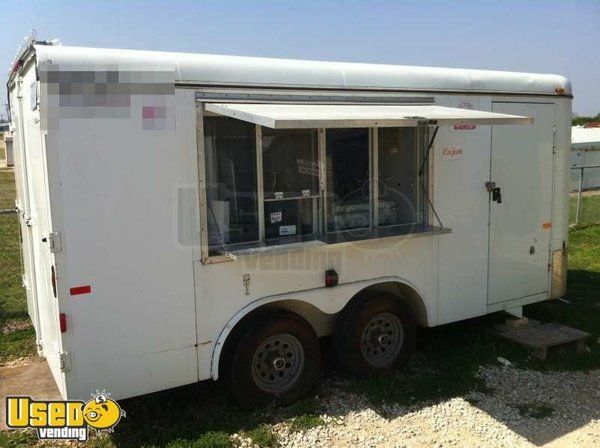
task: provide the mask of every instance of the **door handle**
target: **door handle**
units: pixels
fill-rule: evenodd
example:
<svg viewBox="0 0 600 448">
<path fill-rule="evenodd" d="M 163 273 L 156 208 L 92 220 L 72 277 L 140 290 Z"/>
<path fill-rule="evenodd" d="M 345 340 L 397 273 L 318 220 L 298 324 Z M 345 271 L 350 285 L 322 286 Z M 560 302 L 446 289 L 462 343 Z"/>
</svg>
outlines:
<svg viewBox="0 0 600 448">
<path fill-rule="evenodd" d="M 499 204 L 503 203 L 502 202 L 501 190 L 500 187 L 496 187 L 492 189 L 492 200 Z"/>
<path fill-rule="evenodd" d="M 497 202 L 495 203 L 502 204 L 501 188 L 496 186 L 496 182 L 486 182 L 485 186 L 486 186 L 487 191 L 492 194 L 491 200 Z"/>
</svg>

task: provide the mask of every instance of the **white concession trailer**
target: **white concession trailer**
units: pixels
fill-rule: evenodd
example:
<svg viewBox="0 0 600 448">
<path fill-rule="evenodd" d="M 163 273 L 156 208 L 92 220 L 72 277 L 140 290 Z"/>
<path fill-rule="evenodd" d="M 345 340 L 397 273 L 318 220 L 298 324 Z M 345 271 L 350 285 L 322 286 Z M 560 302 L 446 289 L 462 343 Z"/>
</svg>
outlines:
<svg viewBox="0 0 600 448">
<path fill-rule="evenodd" d="M 338 362 L 359 376 L 392 368 L 406 361 L 414 347 L 417 327 L 431 327 L 503 310 L 519 315 L 524 305 L 562 296 L 565 292 L 572 91 L 569 81 L 562 76 L 470 70 L 306 61 L 71 47 L 33 41 L 19 56 L 9 76 L 8 90 L 14 141 L 24 271 L 23 280 L 39 353 L 46 358 L 62 396 L 82 399 L 98 388 L 122 399 L 208 379 L 224 378 L 234 395 L 246 404 L 270 401 L 290 402 L 307 391 L 319 375 L 319 337 L 333 335 Z"/>
</svg>

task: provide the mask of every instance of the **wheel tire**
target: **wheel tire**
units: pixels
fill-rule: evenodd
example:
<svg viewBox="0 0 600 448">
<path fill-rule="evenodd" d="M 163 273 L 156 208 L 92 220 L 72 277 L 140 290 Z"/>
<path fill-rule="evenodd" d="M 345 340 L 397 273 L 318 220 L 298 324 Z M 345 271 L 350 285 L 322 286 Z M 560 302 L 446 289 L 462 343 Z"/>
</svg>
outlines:
<svg viewBox="0 0 600 448">
<path fill-rule="evenodd" d="M 339 363 L 352 373 L 359 376 L 367 376 L 374 373 L 386 371 L 396 368 L 406 363 L 414 351 L 416 339 L 416 321 L 410 309 L 402 303 L 398 297 L 383 293 L 353 303 L 342 313 L 336 325 L 335 338 L 336 355 Z"/>
<path fill-rule="evenodd" d="M 292 313 L 278 312 L 260 316 L 243 330 L 226 366 L 226 379 L 229 390 L 242 406 L 247 407 L 271 403 L 280 404 L 288 404 L 298 399 L 310 390 L 318 378 L 321 360 L 319 341 L 312 327 L 302 318 Z"/>
</svg>

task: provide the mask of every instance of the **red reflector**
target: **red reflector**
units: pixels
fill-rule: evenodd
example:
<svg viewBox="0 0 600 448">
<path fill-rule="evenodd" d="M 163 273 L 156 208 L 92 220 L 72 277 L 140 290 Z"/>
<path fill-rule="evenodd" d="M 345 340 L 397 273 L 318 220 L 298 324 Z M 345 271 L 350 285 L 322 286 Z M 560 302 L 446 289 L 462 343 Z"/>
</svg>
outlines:
<svg viewBox="0 0 600 448">
<path fill-rule="evenodd" d="M 66 316 L 64 313 L 60 313 L 59 316 L 60 329 L 61 333 L 65 333 L 67 330 L 67 323 Z"/>
<path fill-rule="evenodd" d="M 338 276 L 337 272 L 333 269 L 332 269 L 325 271 L 325 286 L 328 287 L 332 287 L 337 285 L 338 283 Z"/>
<path fill-rule="evenodd" d="M 75 287 L 70 288 L 70 295 L 76 295 L 87 294 L 91 293 L 91 288 L 90 284 L 85 286 L 81 286 Z"/>
</svg>

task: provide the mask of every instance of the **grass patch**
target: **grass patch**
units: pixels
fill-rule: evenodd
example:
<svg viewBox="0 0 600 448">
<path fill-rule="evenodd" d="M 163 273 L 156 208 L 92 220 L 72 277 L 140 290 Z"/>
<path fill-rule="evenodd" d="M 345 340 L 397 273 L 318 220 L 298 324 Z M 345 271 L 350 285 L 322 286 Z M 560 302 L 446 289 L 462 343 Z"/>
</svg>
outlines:
<svg viewBox="0 0 600 448">
<path fill-rule="evenodd" d="M 14 171 L 11 169 L 2 168 L 4 169 L 0 169 L 0 209 L 14 208 L 15 206 L 16 189 Z"/>
<path fill-rule="evenodd" d="M 304 414 L 293 418 L 289 420 L 289 424 L 291 431 L 295 432 L 308 430 L 308 429 L 327 424 L 319 415 Z"/>
<path fill-rule="evenodd" d="M 292 431 L 301 431 L 326 424 L 326 422 L 320 416 L 323 410 L 321 406 L 315 398 L 307 398 L 294 403 L 283 409 L 281 412 Z"/>
<path fill-rule="evenodd" d="M 234 446 L 227 433 L 220 431 L 208 431 L 194 440 L 176 439 L 168 443 L 165 447 L 172 448 L 229 448 Z"/>
<path fill-rule="evenodd" d="M 581 227 L 591 225 L 600 224 L 600 194 L 589 194 L 585 196 L 582 196 L 581 201 L 580 211 L 578 227 Z M 577 194 L 571 194 L 569 204 L 569 223 L 574 224 L 576 219 L 577 199 Z"/>
<path fill-rule="evenodd" d="M 28 325 L 29 321 L 24 289 L 21 284 L 22 273 L 21 268 L 19 224 L 17 214 L 0 215 L 0 348 L 0 364 L 19 358 L 35 354 L 35 334 L 33 329 Z M 4 191 L 6 178 L 13 182 L 13 178 L 7 176 L 8 171 L 0 170 L 0 191 Z M 9 326 L 21 328 L 16 331 L 8 330 Z M 12 200 L 14 201 L 14 192 Z"/>
<path fill-rule="evenodd" d="M 32 326 L 30 328 L 13 332 L 5 335 L 0 335 L 0 365 L 7 362 L 20 358 L 31 356 L 36 353 L 35 340 L 35 332 Z"/>
<path fill-rule="evenodd" d="M 576 229 L 571 231 L 569 235 L 569 267 L 570 273 L 575 272 L 588 272 L 592 277 L 590 279 L 596 281 L 588 286 L 599 286 L 600 276 L 600 226 L 591 226 L 583 229 Z M 574 281 L 569 283 L 569 287 L 577 288 L 579 285 Z"/>
<path fill-rule="evenodd" d="M 7 215 L 0 215 L 0 254 L 0 322 L 15 319 L 28 319 L 25 295 L 21 280 L 22 276 L 21 266 L 19 226 L 17 215 L 13 214 Z"/>
<path fill-rule="evenodd" d="M 23 431 L 19 430 L 15 430 L 13 431 L 0 431 L 0 447 L 7 448 L 21 448 L 33 446 L 37 443 L 38 439 L 36 434 L 32 431 L 28 430 Z"/>
<path fill-rule="evenodd" d="M 522 417 L 525 417 L 538 419 L 542 419 L 550 417 L 554 413 L 554 408 L 544 404 L 540 403 L 527 403 L 523 404 L 518 404 L 515 406 Z"/>
<path fill-rule="evenodd" d="M 251 411 L 242 410 L 232 403 L 224 387 L 219 383 L 205 382 L 122 401 L 122 406 L 127 412 L 127 418 L 123 419 L 116 431 L 111 437 L 114 446 L 167 446 L 171 447 L 222 446 L 231 446 L 230 436 L 235 433 L 242 434 L 253 439 L 259 445 L 274 446 L 273 435 L 266 425 L 275 421 L 269 409 L 259 409 Z"/>
<path fill-rule="evenodd" d="M 270 448 L 278 446 L 278 439 L 275 433 L 271 429 L 268 425 L 264 424 L 244 433 L 245 436 L 249 437 L 254 443 L 261 447 Z"/>
</svg>

